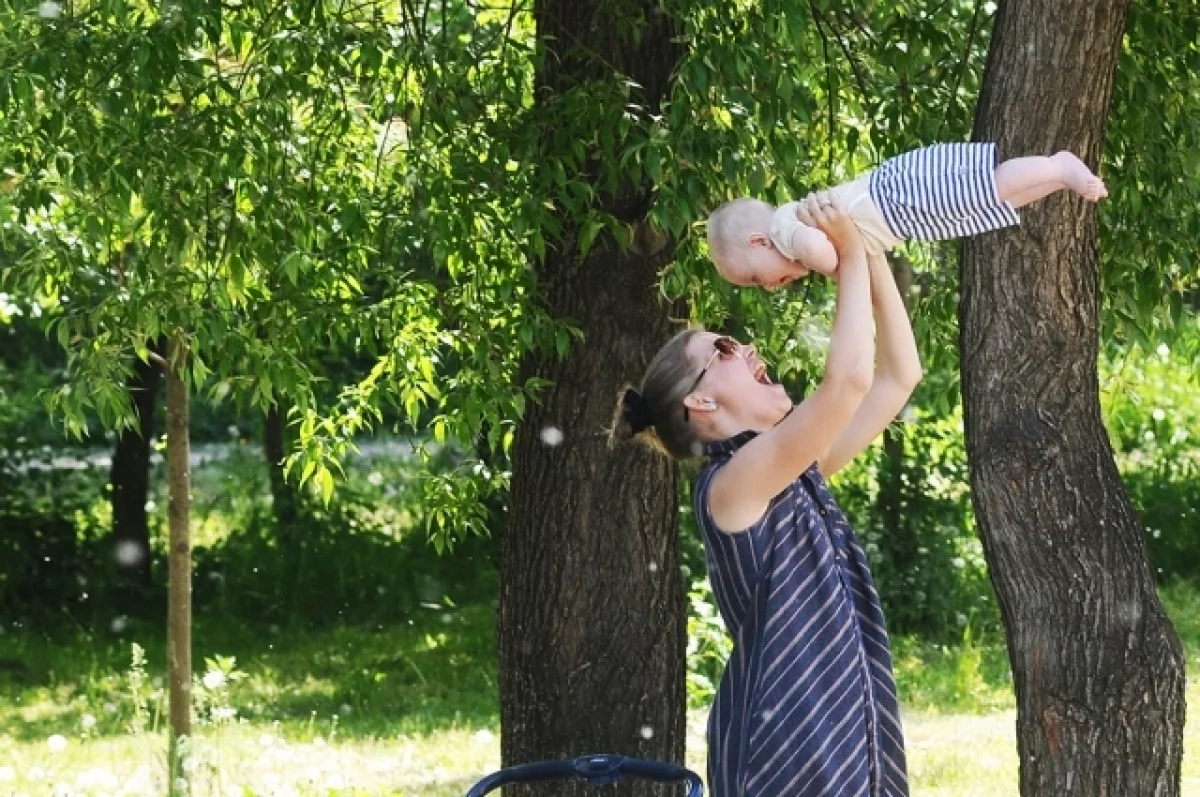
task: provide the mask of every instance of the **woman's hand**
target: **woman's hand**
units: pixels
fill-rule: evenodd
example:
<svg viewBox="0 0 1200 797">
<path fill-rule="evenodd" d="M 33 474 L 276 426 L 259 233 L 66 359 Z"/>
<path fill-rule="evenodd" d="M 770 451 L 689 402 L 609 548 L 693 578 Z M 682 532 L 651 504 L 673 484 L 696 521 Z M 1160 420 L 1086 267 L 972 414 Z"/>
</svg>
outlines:
<svg viewBox="0 0 1200 797">
<path fill-rule="evenodd" d="M 840 259 L 844 259 L 849 255 L 863 249 L 864 245 L 861 234 L 857 227 L 841 202 L 833 197 L 826 190 L 809 195 L 797 208 L 797 217 L 806 224 L 819 230 L 827 236 L 837 251 Z"/>
</svg>

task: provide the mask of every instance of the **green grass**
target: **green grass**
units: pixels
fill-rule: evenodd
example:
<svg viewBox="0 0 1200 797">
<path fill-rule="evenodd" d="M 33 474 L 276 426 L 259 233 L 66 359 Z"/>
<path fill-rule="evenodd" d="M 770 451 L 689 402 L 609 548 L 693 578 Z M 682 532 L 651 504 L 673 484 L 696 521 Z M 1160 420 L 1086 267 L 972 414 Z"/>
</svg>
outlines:
<svg viewBox="0 0 1200 797">
<path fill-rule="evenodd" d="M 245 628 L 201 619 L 195 633 L 195 661 L 224 657 L 225 684 L 197 685 L 198 722 L 193 747 L 191 781 L 196 795 L 460 795 L 479 776 L 499 766 L 493 611 L 487 606 L 428 612 L 409 623 L 383 628 L 339 628 L 311 635 L 300 631 Z M 80 631 L 47 639 L 29 632 L 0 635 L 0 795 L 52 795 L 69 788 L 75 795 L 164 794 L 167 783 L 161 687 L 162 638 L 134 626 L 122 637 Z M 1015 795 L 1016 789 L 1015 713 L 1003 645 L 969 638 L 957 646 L 938 646 L 912 639 L 896 639 L 895 652 L 914 795 Z M 1161 591 L 1188 650 L 1190 705 L 1200 704 L 1200 589 L 1179 583 Z M 1200 792 L 1200 723 L 1192 720 L 1185 731 L 1184 793 Z M 689 714 L 688 762 L 704 771 L 703 710 Z M 145 668 L 131 667 L 131 643 L 136 640 L 147 649 Z"/>
<path fill-rule="evenodd" d="M 371 629 L 340 627 L 314 634 L 297 630 L 255 629 L 209 621 L 198 621 L 194 632 L 193 657 L 196 670 L 204 674 L 206 660 L 233 656 L 235 672 L 221 689 L 207 690 L 198 684 L 197 698 L 237 708 L 239 718 L 257 725 L 277 725 L 285 737 L 323 733 L 358 738 L 426 734 L 449 727 L 482 727 L 496 724 L 496 683 L 493 635 L 494 612 L 484 606 L 428 612 L 405 624 Z M 11 634 L 0 638 L 0 663 L 9 662 L 0 709 L 0 730 L 21 741 L 40 740 L 78 725 L 86 713 L 96 718 L 92 736 L 125 734 L 135 721 L 138 702 L 145 703 L 146 728 L 153 731 L 161 711 L 165 639 L 144 629 L 128 631 L 123 638 L 89 633 L 47 639 L 33 634 Z M 139 691 L 131 669 L 133 643 L 146 649 L 146 681 Z"/>
</svg>

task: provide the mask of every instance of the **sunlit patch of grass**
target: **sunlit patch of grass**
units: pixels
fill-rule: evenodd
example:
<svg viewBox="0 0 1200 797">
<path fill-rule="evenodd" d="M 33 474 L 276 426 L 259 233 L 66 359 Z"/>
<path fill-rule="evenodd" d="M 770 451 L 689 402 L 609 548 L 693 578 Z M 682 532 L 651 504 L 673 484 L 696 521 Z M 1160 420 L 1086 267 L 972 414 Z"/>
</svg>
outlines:
<svg viewBox="0 0 1200 797">
<path fill-rule="evenodd" d="M 294 740 L 251 724 L 199 730 L 192 741 L 188 777 L 194 795 L 273 794 L 327 795 L 331 794 L 462 795 L 474 780 L 499 766 L 499 742 L 494 730 L 447 729 L 428 736 L 395 736 L 384 739 L 347 739 L 331 742 L 319 735 Z M 37 795 L 58 793 L 160 795 L 167 793 L 166 737 L 161 733 L 68 741 L 64 749 L 52 751 L 45 741 L 21 743 L 0 736 L 0 757 L 12 771 L 6 776 L 0 769 L 0 792 Z"/>
<path fill-rule="evenodd" d="M 907 712 L 903 718 L 911 785 L 914 794 L 942 797 L 1011 797 L 1017 793 L 1017 757 L 1015 735 L 1015 710 L 1006 710 L 983 714 L 926 714 Z"/>
</svg>

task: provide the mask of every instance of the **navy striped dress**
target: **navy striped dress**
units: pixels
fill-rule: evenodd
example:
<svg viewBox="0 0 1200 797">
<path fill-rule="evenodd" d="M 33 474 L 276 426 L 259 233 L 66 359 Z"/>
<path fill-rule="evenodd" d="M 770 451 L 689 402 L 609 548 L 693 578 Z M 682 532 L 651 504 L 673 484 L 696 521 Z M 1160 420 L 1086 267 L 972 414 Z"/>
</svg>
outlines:
<svg viewBox="0 0 1200 797">
<path fill-rule="evenodd" d="M 886 160 L 869 177 L 869 192 L 885 221 L 898 238 L 933 241 L 965 237 L 1020 224 L 1020 216 L 1011 204 L 1000 200 L 995 180 L 996 146 L 992 142 L 937 144 L 917 149 Z"/>
<path fill-rule="evenodd" d="M 717 529 L 708 507 L 712 478 L 737 450 L 757 434 L 749 430 L 727 440 L 705 444 L 706 458 L 694 495 L 714 595 L 734 645 L 714 701 L 708 724 L 709 784 L 713 797 L 898 797 L 908 794 L 904 749 L 887 635 L 879 601 L 863 550 L 814 465 L 774 499 L 764 517 L 746 531 L 731 534 Z"/>
</svg>

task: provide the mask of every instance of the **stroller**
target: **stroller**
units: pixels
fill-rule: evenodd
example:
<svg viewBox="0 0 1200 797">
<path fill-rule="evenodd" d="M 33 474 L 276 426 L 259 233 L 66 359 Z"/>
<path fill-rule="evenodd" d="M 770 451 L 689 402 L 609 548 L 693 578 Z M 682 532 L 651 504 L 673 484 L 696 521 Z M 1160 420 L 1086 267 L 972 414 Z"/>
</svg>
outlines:
<svg viewBox="0 0 1200 797">
<path fill-rule="evenodd" d="M 588 755 L 572 759 L 552 760 L 513 766 L 494 773 L 481 780 L 467 793 L 467 797 L 480 797 L 504 785 L 518 783 L 529 783 L 559 780 L 585 780 L 594 785 L 611 785 L 626 776 L 663 782 L 685 782 L 688 786 L 687 797 L 703 797 L 703 786 L 700 777 L 688 769 L 671 764 L 616 755 Z"/>
</svg>

